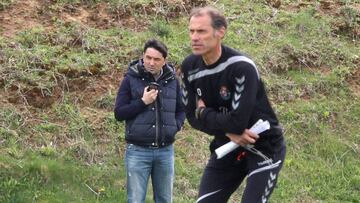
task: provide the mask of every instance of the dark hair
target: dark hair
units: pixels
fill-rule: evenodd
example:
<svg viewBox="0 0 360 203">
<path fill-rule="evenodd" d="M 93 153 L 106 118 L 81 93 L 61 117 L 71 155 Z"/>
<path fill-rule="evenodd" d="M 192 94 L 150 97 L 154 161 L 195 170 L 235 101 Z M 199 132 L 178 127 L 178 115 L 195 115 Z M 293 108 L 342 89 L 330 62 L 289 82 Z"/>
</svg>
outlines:
<svg viewBox="0 0 360 203">
<path fill-rule="evenodd" d="M 194 15 L 195 17 L 200 16 L 209 15 L 212 21 L 212 27 L 217 30 L 221 29 L 223 26 L 226 30 L 227 28 L 227 22 L 225 17 L 220 11 L 215 8 L 210 6 L 205 6 L 207 7 L 199 7 L 192 9 L 191 13 L 190 14 L 189 21 Z"/>
<path fill-rule="evenodd" d="M 159 41 L 155 39 L 151 39 L 149 40 L 145 43 L 143 52 L 145 53 L 148 48 L 153 48 L 160 52 L 164 58 L 166 58 L 168 53 L 168 50 L 165 44 L 160 41 Z"/>
</svg>

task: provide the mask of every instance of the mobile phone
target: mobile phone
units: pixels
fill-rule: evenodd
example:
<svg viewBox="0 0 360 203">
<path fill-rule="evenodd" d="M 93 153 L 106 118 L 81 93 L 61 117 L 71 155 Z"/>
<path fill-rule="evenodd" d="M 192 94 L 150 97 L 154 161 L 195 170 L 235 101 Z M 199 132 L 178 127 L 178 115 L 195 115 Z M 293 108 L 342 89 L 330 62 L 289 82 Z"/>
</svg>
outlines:
<svg viewBox="0 0 360 203">
<path fill-rule="evenodd" d="M 152 82 L 148 84 L 147 92 L 148 91 L 149 91 L 153 89 L 156 90 L 158 90 L 159 84 L 155 82 Z"/>
</svg>

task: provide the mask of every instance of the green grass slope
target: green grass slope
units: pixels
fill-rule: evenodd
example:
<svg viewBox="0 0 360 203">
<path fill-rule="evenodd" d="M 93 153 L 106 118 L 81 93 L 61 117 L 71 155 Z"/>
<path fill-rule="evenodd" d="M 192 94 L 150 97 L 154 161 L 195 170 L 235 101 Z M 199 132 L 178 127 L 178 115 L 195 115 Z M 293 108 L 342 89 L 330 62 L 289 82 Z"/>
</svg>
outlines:
<svg viewBox="0 0 360 203">
<path fill-rule="evenodd" d="M 190 51 L 187 27 L 187 14 L 193 6 L 211 4 L 223 10 L 229 19 L 229 29 L 224 43 L 250 55 L 258 65 L 273 106 L 286 130 L 287 156 L 277 187 L 269 202 L 360 202 L 360 58 L 360 2 L 347 0 L 327 1 L 293 1 L 289 0 L 273 1 L 225 0 L 213 2 L 202 0 L 153 1 L 141 0 L 124 1 L 106 0 L 83 0 L 29 1 L 0 0 L 0 190 L 0 202 L 126 202 L 126 184 L 124 168 L 124 123 L 115 121 L 112 111 L 118 86 L 130 60 L 138 57 L 146 39 L 155 37 L 165 42 L 170 50 L 170 62 L 179 64 Z M 183 130 L 177 136 L 176 145 L 174 203 L 195 202 L 200 179 L 209 154 L 208 147 L 211 137 L 194 130 L 186 123 Z M 27 22 L 13 29 L 9 16 L 22 14 L 16 11 L 26 11 L 33 23 Z M 230 202 L 240 202 L 243 184 L 231 198 Z M 151 186 L 149 186 L 147 202 L 151 202 Z M 27 18 L 17 15 L 17 23 Z"/>
</svg>

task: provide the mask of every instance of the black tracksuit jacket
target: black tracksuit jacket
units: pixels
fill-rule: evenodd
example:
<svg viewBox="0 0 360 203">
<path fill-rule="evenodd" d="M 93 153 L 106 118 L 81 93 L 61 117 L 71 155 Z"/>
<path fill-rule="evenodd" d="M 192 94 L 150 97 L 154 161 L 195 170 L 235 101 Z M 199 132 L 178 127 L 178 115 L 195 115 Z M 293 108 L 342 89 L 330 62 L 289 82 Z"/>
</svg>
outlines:
<svg viewBox="0 0 360 203">
<path fill-rule="evenodd" d="M 246 56 L 226 46 L 222 45 L 222 52 L 221 56 L 217 62 L 211 65 L 207 66 L 200 55 L 190 55 L 182 62 L 181 69 L 183 82 L 182 87 L 183 102 L 185 105 L 186 116 L 189 122 L 194 128 L 211 135 L 215 136 L 210 148 L 212 152 L 218 147 L 229 141 L 229 138 L 224 135 L 228 133 L 242 134 L 245 129 L 248 129 L 260 119 L 270 121 L 271 129 L 261 133 L 255 145 L 256 149 L 272 152 L 272 144 L 282 140 L 282 129 L 279 125 L 278 120 L 269 102 L 264 86 L 254 62 Z M 196 103 L 199 97 L 205 102 L 206 107 L 202 114 L 200 119 L 195 118 Z"/>
</svg>

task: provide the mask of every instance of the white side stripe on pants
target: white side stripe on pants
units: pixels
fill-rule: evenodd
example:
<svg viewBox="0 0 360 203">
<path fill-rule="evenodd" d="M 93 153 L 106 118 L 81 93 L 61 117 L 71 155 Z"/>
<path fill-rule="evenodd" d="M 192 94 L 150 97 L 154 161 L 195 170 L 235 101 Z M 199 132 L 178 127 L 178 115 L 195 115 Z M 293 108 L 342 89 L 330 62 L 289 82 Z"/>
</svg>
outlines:
<svg viewBox="0 0 360 203">
<path fill-rule="evenodd" d="M 257 173 L 267 170 L 273 169 L 274 168 L 279 167 L 280 163 L 282 162 L 280 159 L 279 161 L 273 164 L 260 168 L 257 169 L 251 172 L 248 176 L 249 177 L 254 174 Z"/>
<path fill-rule="evenodd" d="M 219 189 L 219 190 L 205 194 L 198 198 L 199 199 L 195 202 L 197 203 L 203 199 L 216 193 L 220 192 L 222 189 Z"/>
</svg>

